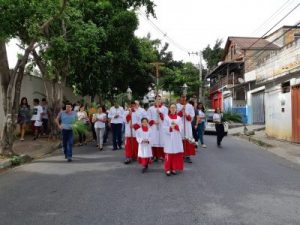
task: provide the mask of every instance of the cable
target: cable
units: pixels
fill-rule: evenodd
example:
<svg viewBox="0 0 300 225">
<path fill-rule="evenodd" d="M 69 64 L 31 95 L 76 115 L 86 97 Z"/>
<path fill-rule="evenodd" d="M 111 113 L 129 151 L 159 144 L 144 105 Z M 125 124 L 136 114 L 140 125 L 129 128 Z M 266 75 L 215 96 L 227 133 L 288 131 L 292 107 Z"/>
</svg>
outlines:
<svg viewBox="0 0 300 225">
<path fill-rule="evenodd" d="M 251 47 L 255 45 L 258 41 L 262 39 L 275 27 L 280 23 L 295 10 L 300 6 L 300 3 L 299 3 L 291 10 L 282 18 L 277 22 L 264 34 L 253 43 L 246 49 L 244 50 L 250 50 Z"/>
<path fill-rule="evenodd" d="M 272 19 L 275 17 L 288 7 L 288 5 L 289 5 L 294 1 L 294 0 L 291 2 L 289 1 L 292 1 L 291 0 L 287 0 L 280 8 L 275 11 L 277 12 L 275 12 L 257 28 L 251 33 L 253 34 L 258 33 L 258 31 L 262 30 L 262 28 L 270 22 L 271 22 L 271 18 Z M 290 4 L 287 3 L 289 3 L 290 2 L 291 3 Z"/>
<path fill-rule="evenodd" d="M 139 9 L 139 13 L 145 20 L 146 18 L 146 22 L 147 20 L 153 28 L 162 35 L 163 35 L 164 38 L 169 40 L 173 45 L 182 51 L 188 54 L 188 50 L 187 49 L 183 47 L 172 39 L 169 35 L 160 28 L 151 20 L 142 12 Z"/>
</svg>

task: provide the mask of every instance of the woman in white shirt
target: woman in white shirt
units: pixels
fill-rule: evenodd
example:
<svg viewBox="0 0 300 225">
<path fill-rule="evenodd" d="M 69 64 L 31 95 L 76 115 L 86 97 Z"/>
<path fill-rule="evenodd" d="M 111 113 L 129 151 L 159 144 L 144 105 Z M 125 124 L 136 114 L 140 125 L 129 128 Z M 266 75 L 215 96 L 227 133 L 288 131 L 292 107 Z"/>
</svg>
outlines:
<svg viewBox="0 0 300 225">
<path fill-rule="evenodd" d="M 203 136 L 204 136 L 205 126 L 206 120 L 205 109 L 202 103 L 200 102 L 197 106 L 198 113 L 197 118 L 196 128 L 198 137 L 198 140 L 201 145 L 202 148 L 206 148 L 207 147 L 204 143 Z"/>
<path fill-rule="evenodd" d="M 215 111 L 214 115 L 213 113 L 213 121 L 214 121 L 217 134 L 217 144 L 219 148 L 221 145 L 222 140 L 225 135 L 224 132 L 224 126 L 222 122 L 222 116 L 223 116 L 221 112 L 220 108 L 217 108 Z"/>
<path fill-rule="evenodd" d="M 93 115 L 93 119 L 92 120 L 94 124 L 95 129 L 97 138 L 97 147 L 101 152 L 103 149 L 103 142 L 105 130 L 105 124 L 107 120 L 107 116 L 104 112 L 102 107 L 98 107 L 97 113 Z"/>
</svg>

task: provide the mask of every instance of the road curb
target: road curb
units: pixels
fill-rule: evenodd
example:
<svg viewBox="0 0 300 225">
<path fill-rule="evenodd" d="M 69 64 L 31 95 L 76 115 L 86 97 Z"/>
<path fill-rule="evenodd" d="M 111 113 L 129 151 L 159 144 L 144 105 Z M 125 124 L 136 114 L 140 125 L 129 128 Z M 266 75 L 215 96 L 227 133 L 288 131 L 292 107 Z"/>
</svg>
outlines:
<svg viewBox="0 0 300 225">
<path fill-rule="evenodd" d="M 276 147 L 268 143 L 256 138 L 252 136 L 248 136 L 243 134 L 238 133 L 240 134 L 234 135 L 232 136 L 236 136 L 240 138 L 248 141 L 257 145 L 261 147 L 270 148 Z"/>
<path fill-rule="evenodd" d="M 45 153 L 43 154 L 38 157 L 34 158 L 28 155 L 24 154 L 3 160 L 4 161 L 0 161 L 0 169 L 8 169 L 14 167 L 19 166 L 23 164 L 28 163 L 35 159 L 39 159 L 44 157 L 49 154 L 50 154 L 61 147 L 61 143 L 59 142 L 48 147 L 50 148 L 43 152 Z"/>
</svg>

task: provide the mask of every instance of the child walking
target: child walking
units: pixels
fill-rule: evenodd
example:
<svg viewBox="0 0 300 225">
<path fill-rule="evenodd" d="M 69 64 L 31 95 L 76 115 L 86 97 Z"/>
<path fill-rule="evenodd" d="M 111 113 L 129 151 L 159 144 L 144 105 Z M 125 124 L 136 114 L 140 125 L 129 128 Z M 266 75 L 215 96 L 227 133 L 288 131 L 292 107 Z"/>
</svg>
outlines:
<svg viewBox="0 0 300 225">
<path fill-rule="evenodd" d="M 148 166 L 151 162 L 152 154 L 152 143 L 148 120 L 147 118 L 143 118 L 141 121 L 141 128 L 138 129 L 136 135 L 137 141 L 139 145 L 138 148 L 138 162 L 143 166 L 142 173 L 144 173 L 148 170 Z"/>
</svg>

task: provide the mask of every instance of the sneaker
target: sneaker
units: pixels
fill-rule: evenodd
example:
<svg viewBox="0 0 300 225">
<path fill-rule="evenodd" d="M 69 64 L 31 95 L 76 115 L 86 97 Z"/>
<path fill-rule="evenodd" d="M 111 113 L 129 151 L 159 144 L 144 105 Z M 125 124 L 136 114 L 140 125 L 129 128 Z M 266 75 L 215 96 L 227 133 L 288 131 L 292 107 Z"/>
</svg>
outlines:
<svg viewBox="0 0 300 225">
<path fill-rule="evenodd" d="M 131 159 L 126 159 L 124 162 L 124 164 L 130 164 L 131 163 Z"/>
<path fill-rule="evenodd" d="M 202 148 L 206 148 L 208 147 L 204 144 L 202 144 Z"/>
</svg>

